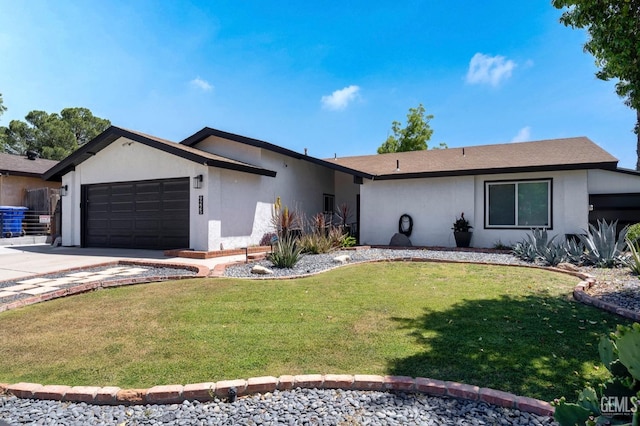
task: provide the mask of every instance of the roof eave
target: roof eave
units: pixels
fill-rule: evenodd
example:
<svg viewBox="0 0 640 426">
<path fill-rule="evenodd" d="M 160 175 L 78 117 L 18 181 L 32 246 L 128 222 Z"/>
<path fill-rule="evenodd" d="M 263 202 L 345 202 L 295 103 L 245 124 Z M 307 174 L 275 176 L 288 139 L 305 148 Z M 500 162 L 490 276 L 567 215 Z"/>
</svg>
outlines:
<svg viewBox="0 0 640 426">
<path fill-rule="evenodd" d="M 140 143 L 200 164 L 214 166 L 227 169 L 268 176 L 275 176 L 275 172 L 257 167 L 214 160 L 205 156 L 183 150 L 176 143 L 175 147 L 170 144 L 162 143 L 148 137 L 113 126 L 112 126 L 88 143 L 84 145 L 42 175 L 45 180 L 60 180 L 63 175 L 73 170 L 80 164 L 121 137 Z"/>
<path fill-rule="evenodd" d="M 306 161 L 355 176 L 370 179 L 374 178 L 371 174 L 332 163 L 332 162 L 296 152 L 264 141 L 212 128 L 206 127 L 179 143 L 189 146 L 193 146 L 203 141 L 210 136 L 218 137 L 274 152 L 280 154 L 296 159 L 300 159 Z"/>
<path fill-rule="evenodd" d="M 586 163 L 576 164 L 552 165 L 496 168 L 460 170 L 456 170 L 432 172 L 424 172 L 406 173 L 398 172 L 375 176 L 374 180 L 387 180 L 410 179 L 424 178 L 445 177 L 464 176 L 488 174 L 498 174 L 536 172 L 541 172 L 562 171 L 592 169 L 617 170 L 617 161 L 613 162 Z"/>
</svg>

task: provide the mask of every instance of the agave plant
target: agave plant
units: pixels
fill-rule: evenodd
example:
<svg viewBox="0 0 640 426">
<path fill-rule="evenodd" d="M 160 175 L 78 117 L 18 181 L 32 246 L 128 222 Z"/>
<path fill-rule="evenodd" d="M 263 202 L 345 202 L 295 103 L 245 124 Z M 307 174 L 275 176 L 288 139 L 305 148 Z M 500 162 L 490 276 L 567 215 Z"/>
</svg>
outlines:
<svg viewBox="0 0 640 426">
<path fill-rule="evenodd" d="M 564 242 L 563 247 L 566 256 L 566 260 L 571 263 L 576 265 L 580 265 L 583 261 L 583 257 L 585 252 L 585 247 L 583 243 L 578 240 L 571 238 L 567 238 Z"/>
<path fill-rule="evenodd" d="M 546 265 L 551 266 L 555 266 L 562 262 L 566 260 L 566 252 L 562 244 L 555 244 L 552 239 L 542 251 L 538 254 L 538 258 L 543 261 Z"/>
<path fill-rule="evenodd" d="M 539 258 L 539 254 L 535 246 L 528 241 L 523 241 L 515 244 L 512 250 L 513 255 L 519 258 L 524 261 L 529 262 L 534 262 Z"/>
<path fill-rule="evenodd" d="M 617 220 L 609 224 L 604 220 L 596 222 L 599 226 L 589 225 L 589 232 L 585 235 L 578 235 L 585 248 L 585 260 L 590 263 L 598 267 L 612 267 L 623 262 L 622 257 L 626 244 L 625 238 L 628 227 L 624 227 L 618 236 L 616 231 L 617 227 Z"/>
<path fill-rule="evenodd" d="M 301 256 L 302 248 L 297 244 L 297 240 L 290 236 L 286 236 L 283 238 L 279 239 L 271 254 L 270 254 L 268 258 L 276 268 L 292 268 L 297 263 Z"/>
<path fill-rule="evenodd" d="M 530 234 L 527 234 L 526 238 L 528 243 L 533 247 L 538 255 L 542 254 L 552 241 L 557 237 L 555 236 L 549 241 L 547 229 L 543 228 L 533 228 Z"/>
<path fill-rule="evenodd" d="M 626 240 L 629 250 L 629 256 L 625 257 L 624 260 L 625 265 L 629 267 L 634 274 L 640 275 L 640 242 L 637 241 L 633 242 L 628 238 Z"/>
</svg>

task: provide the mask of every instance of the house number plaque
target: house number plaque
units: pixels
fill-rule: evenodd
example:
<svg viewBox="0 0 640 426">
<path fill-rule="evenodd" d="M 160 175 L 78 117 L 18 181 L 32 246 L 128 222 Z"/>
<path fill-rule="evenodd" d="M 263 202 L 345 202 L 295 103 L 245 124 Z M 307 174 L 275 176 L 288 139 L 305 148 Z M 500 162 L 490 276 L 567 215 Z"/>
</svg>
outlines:
<svg viewBox="0 0 640 426">
<path fill-rule="evenodd" d="M 198 209 L 199 215 L 203 215 L 203 195 L 200 195 L 198 201 Z"/>
</svg>

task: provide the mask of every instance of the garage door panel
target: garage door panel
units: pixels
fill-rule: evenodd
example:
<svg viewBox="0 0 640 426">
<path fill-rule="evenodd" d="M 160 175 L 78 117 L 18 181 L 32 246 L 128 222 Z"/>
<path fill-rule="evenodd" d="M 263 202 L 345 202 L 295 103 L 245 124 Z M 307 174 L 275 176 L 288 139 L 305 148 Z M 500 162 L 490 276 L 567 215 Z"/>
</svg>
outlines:
<svg viewBox="0 0 640 426">
<path fill-rule="evenodd" d="M 640 193 L 626 193 L 624 194 L 591 194 L 589 197 L 589 203 L 592 207 L 589 212 L 589 223 L 596 225 L 597 221 L 605 220 L 608 222 L 618 221 L 618 230 L 622 229 L 623 226 L 640 222 Z"/>
<path fill-rule="evenodd" d="M 140 248 L 161 249 L 189 247 L 189 177 L 180 179 L 161 180 L 89 185 L 83 186 L 83 204 L 84 208 L 83 221 L 83 245 L 91 247 Z"/>
</svg>

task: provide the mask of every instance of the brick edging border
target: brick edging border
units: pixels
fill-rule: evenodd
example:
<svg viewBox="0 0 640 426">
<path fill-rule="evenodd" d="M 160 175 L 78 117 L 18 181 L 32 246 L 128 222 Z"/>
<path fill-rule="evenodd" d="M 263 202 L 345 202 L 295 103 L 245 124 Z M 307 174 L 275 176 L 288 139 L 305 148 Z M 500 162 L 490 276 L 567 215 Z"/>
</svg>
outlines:
<svg viewBox="0 0 640 426">
<path fill-rule="evenodd" d="M 301 388 L 310 389 L 341 389 L 345 390 L 401 392 L 421 394 L 440 397 L 451 397 L 464 400 L 483 402 L 506 408 L 510 408 L 542 416 L 553 416 L 554 408 L 550 403 L 532 398 L 519 396 L 506 392 L 456 382 L 436 380 L 422 377 L 336 374 L 310 374 L 306 375 L 285 375 L 277 377 L 270 376 L 182 385 L 161 385 L 146 389 L 123 389 L 111 386 L 103 387 L 83 386 L 45 385 L 33 383 L 0 384 L 0 393 L 14 395 L 20 398 L 64 401 L 106 405 L 180 404 L 186 400 L 196 400 L 202 402 L 228 398 L 232 388 L 239 397 L 248 395 Z"/>
<path fill-rule="evenodd" d="M 594 278 L 589 276 L 589 277 L 578 283 L 574 289 L 573 294 L 574 299 L 584 304 L 589 305 L 634 321 L 640 321 L 640 312 L 636 312 L 605 301 L 589 295 L 586 291 L 593 286 L 596 282 Z"/>
<path fill-rule="evenodd" d="M 555 409 L 550 403 L 532 398 L 515 395 L 507 392 L 460 383 L 419 377 L 333 374 L 311 374 L 307 375 L 284 375 L 277 378 L 272 376 L 182 385 L 161 385 L 146 389 L 123 389 L 112 386 L 101 387 L 89 386 L 46 385 L 32 383 L 0 384 L 0 394 L 11 394 L 21 398 L 65 401 L 107 405 L 134 404 L 169 404 L 180 403 L 186 400 L 210 401 L 215 399 L 228 397 L 231 389 L 239 396 L 300 388 L 356 390 L 365 391 L 398 391 L 482 402 L 544 416 L 553 416 Z M 202 277 L 222 277 L 227 266 L 243 262 L 234 262 L 216 265 L 212 271 L 203 266 L 161 262 L 120 260 L 91 266 L 96 267 L 122 264 L 161 267 L 175 267 L 197 271 L 195 276 L 144 277 L 88 284 L 69 288 L 0 306 L 0 312 L 14 308 L 96 289 L 157 281 Z M 568 274 L 581 279 L 574 289 L 573 297 L 578 301 L 639 322 L 640 314 L 617 306 L 588 295 L 585 291 L 595 284 L 595 278 L 589 274 L 558 268 L 533 265 L 506 264 L 406 257 L 373 260 L 359 263 L 404 262 L 460 263 L 496 266 L 511 266 L 541 269 Z M 284 278 L 301 278 L 318 274 L 314 273 Z M 257 277 L 251 279 L 283 279 L 283 277 Z M 65 270 L 60 272 L 70 271 L 87 267 Z M 338 264 L 333 269 L 346 265 Z"/>
<path fill-rule="evenodd" d="M 42 302 L 104 288 L 116 287 L 137 284 L 194 278 L 203 278 L 208 276 L 210 272 L 208 267 L 200 265 L 185 264 L 173 262 L 171 263 L 140 260 L 118 260 L 77 268 L 72 268 L 56 271 L 56 274 L 69 272 L 91 268 L 104 267 L 120 265 L 134 265 L 161 268 L 170 268 L 190 270 L 196 273 L 195 275 L 185 275 L 147 276 L 127 278 L 116 280 L 102 281 L 80 284 L 35 296 L 22 299 L 0 305 L 0 312 L 4 312 L 10 310 Z M 51 273 L 44 273 L 28 277 L 29 279 L 51 275 Z"/>
</svg>

